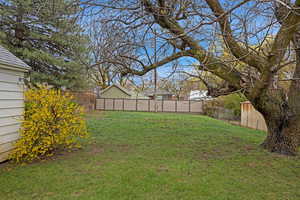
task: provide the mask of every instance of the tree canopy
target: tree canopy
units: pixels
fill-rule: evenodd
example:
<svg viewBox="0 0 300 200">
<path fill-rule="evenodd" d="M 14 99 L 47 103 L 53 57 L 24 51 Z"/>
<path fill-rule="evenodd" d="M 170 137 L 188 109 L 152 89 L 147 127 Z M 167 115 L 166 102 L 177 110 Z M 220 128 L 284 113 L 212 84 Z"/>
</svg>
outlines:
<svg viewBox="0 0 300 200">
<path fill-rule="evenodd" d="M 45 0 L 41 1 L 33 0 L 0 0 L 0 44 L 7 48 L 17 56 L 24 60 L 32 69 L 30 76 L 32 83 L 47 83 L 56 87 L 77 88 L 82 87 L 85 79 L 86 72 L 84 67 L 81 63 L 86 57 L 87 38 L 83 35 L 83 30 L 78 23 L 79 17 L 80 6 L 77 1 L 63 0 Z"/>
</svg>

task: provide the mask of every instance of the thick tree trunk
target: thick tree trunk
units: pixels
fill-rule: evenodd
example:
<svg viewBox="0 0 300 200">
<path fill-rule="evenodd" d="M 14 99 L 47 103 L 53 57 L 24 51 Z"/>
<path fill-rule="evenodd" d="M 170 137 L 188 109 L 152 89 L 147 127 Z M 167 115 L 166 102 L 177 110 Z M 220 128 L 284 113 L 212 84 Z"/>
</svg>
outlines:
<svg viewBox="0 0 300 200">
<path fill-rule="evenodd" d="M 288 92 L 284 92 L 283 90 L 274 90 L 267 88 L 261 93 L 259 97 L 252 99 L 252 103 L 257 110 L 261 112 L 265 119 L 268 129 L 268 134 L 265 140 L 261 146 L 269 151 L 287 155 L 295 155 L 300 145 L 300 41 L 299 34 L 296 34 L 293 43 L 295 48 L 296 56 L 296 65 L 295 69 Z"/>
<path fill-rule="evenodd" d="M 288 101 L 289 107 L 292 107 L 291 114 L 297 124 L 297 121 L 300 127 L 300 29 L 295 35 L 293 42 L 296 54 L 296 67 L 293 75 L 293 79 L 290 86 L 288 96 Z M 294 130 L 297 135 L 298 141 L 299 147 L 300 145 L 300 131 L 299 127 L 298 127 L 294 129 Z"/>
<path fill-rule="evenodd" d="M 296 90 L 291 83 L 290 91 L 287 96 L 283 90 L 266 88 L 260 95 L 260 96 L 253 99 L 251 101 L 254 107 L 264 116 L 268 129 L 268 134 L 265 140 L 261 146 L 271 152 L 275 152 L 280 154 L 289 155 L 296 155 L 300 142 L 300 110 L 298 110 L 300 107 L 300 101 L 294 101 L 299 99 L 299 88 L 297 92 L 293 91 Z"/>
<path fill-rule="evenodd" d="M 277 119 L 266 119 L 266 121 L 268 129 L 268 134 L 265 140 L 262 144 L 261 146 L 271 152 L 275 152 L 280 154 L 289 155 L 296 155 L 299 144 L 298 135 L 300 131 L 300 121 L 297 119 L 292 120 L 290 119 L 287 121 L 281 121 Z"/>
</svg>

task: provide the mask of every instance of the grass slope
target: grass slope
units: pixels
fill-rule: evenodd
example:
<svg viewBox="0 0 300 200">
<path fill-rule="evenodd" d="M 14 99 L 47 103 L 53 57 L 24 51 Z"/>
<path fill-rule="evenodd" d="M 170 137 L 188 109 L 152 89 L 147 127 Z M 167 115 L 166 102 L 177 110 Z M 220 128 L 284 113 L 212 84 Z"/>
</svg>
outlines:
<svg viewBox="0 0 300 200">
<path fill-rule="evenodd" d="M 287 157 L 271 154 L 257 147 L 266 135 L 262 132 L 238 127 L 206 117 L 197 115 L 144 113 L 126 112 L 108 112 L 99 114 L 88 115 L 88 126 L 92 135 L 90 139 L 86 141 L 82 150 L 57 156 L 55 159 L 23 166 L 15 166 L 11 164 L 0 165 L 0 199 L 12 200 L 37 199 L 66 200 L 70 199 L 103 200 L 130 200 L 134 199 L 151 200 L 161 199 L 166 200 L 180 199 L 185 200 L 238 200 L 255 200 L 262 199 L 279 200 L 288 199 L 295 200 L 300 199 L 300 157 Z"/>
</svg>

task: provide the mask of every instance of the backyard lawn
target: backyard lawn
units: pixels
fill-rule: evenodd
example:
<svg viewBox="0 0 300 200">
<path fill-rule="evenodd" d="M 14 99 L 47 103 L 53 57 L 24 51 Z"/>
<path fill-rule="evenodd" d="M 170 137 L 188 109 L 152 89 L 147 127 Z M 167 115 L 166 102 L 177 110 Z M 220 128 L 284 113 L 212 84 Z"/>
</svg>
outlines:
<svg viewBox="0 0 300 200">
<path fill-rule="evenodd" d="M 178 200 L 234 200 L 238 199 L 245 200 L 296 200 L 300 199 L 300 157 L 286 157 L 268 153 L 257 146 L 264 139 L 265 133 L 232 125 L 203 116 L 183 114 L 167 114 L 124 112 L 106 112 L 104 113 L 94 113 L 87 116 L 88 126 L 92 136 L 83 142 L 83 149 L 61 154 L 52 159 L 23 166 L 17 166 L 7 163 L 0 165 L 0 200 L 44 199 L 65 200 L 69 199 L 104 200 L 132 200 L 136 199 L 147 200 Z"/>
</svg>

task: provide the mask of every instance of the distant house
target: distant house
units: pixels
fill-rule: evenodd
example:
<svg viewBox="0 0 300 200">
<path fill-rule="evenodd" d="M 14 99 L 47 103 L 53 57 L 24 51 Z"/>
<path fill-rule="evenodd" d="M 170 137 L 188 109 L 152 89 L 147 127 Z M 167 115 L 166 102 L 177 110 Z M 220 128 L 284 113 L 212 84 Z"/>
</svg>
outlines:
<svg viewBox="0 0 300 200">
<path fill-rule="evenodd" d="M 161 90 L 157 90 L 156 93 L 156 99 L 161 100 L 170 100 L 174 99 L 174 95 L 171 93 L 167 91 Z M 155 97 L 154 98 L 155 94 L 154 91 L 150 90 L 152 91 L 149 91 L 145 93 L 150 99 L 154 99 Z"/>
<path fill-rule="evenodd" d="M 100 92 L 100 98 L 116 98 L 133 99 L 149 99 L 148 97 L 141 93 L 138 93 L 134 91 L 128 90 L 121 86 L 116 84 L 114 84 L 101 91 Z"/>
<path fill-rule="evenodd" d="M 10 152 L 13 148 L 13 144 L 20 136 L 19 132 L 20 124 L 20 119 L 23 113 L 24 105 L 24 75 L 30 68 L 28 65 L 1 46 L 0 47 L 0 162 L 1 162 L 7 159 Z"/>
<path fill-rule="evenodd" d="M 189 100 L 207 100 L 212 98 L 209 96 L 208 95 L 208 91 L 206 90 L 192 90 L 191 92 L 190 90 Z"/>
</svg>

